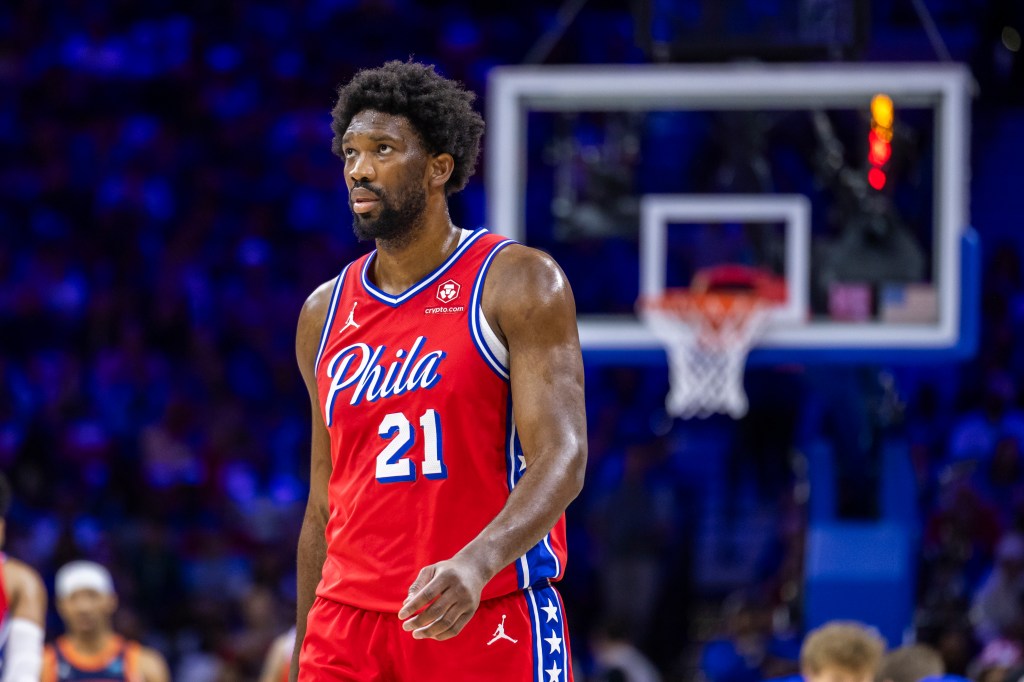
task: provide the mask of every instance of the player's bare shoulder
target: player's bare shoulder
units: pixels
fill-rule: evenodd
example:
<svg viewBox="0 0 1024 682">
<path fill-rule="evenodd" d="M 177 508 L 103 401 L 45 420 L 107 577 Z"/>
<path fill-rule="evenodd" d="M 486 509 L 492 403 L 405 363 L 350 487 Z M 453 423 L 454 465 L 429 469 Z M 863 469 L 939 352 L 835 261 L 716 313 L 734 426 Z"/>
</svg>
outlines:
<svg viewBox="0 0 1024 682">
<path fill-rule="evenodd" d="M 38 573 L 30 566 L 14 558 L 9 558 L 3 563 L 4 581 L 12 602 L 12 607 L 16 613 L 32 616 L 32 620 L 41 620 L 45 614 L 47 594 L 45 587 Z"/>
<path fill-rule="evenodd" d="M 170 682 L 170 674 L 168 666 L 162 654 L 154 649 L 140 645 L 138 656 L 138 667 L 144 682 Z"/>
<path fill-rule="evenodd" d="M 319 286 L 308 296 L 300 312 L 298 322 L 296 334 L 296 353 L 300 368 L 303 373 L 312 368 L 312 364 L 315 358 L 317 348 L 330 305 L 337 278 L 333 278 Z"/>
<path fill-rule="evenodd" d="M 330 305 L 333 291 L 337 280 L 337 276 L 321 284 L 309 295 L 304 303 L 299 316 L 299 333 L 315 329 L 316 335 L 319 336 Z"/>
<path fill-rule="evenodd" d="M 23 562 L 10 557 L 4 563 L 4 573 L 5 583 L 13 590 L 19 590 L 25 592 L 45 592 L 41 578 L 35 570 Z"/>
<path fill-rule="evenodd" d="M 486 278 L 482 301 L 484 311 L 489 321 L 498 323 L 499 332 L 504 337 L 504 331 L 510 324 L 548 321 L 550 317 L 575 320 L 575 304 L 570 286 L 563 271 L 551 256 L 537 249 L 518 244 L 510 244 L 496 255 Z"/>
</svg>

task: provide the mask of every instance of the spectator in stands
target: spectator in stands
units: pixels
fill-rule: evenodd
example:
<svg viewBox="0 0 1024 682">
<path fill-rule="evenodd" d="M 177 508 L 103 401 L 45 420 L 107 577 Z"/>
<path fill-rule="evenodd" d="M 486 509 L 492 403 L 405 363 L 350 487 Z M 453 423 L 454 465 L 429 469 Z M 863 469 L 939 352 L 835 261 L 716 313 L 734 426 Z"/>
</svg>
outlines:
<svg viewBox="0 0 1024 682">
<path fill-rule="evenodd" d="M 281 609 L 272 591 L 262 586 L 256 586 L 246 593 L 239 604 L 241 617 L 244 624 L 243 628 L 226 641 L 231 659 L 239 666 L 245 677 L 251 679 L 257 676 L 263 667 L 268 650 L 272 647 L 285 619 L 281 617 Z"/>
<path fill-rule="evenodd" d="M 849 621 L 833 621 L 810 632 L 805 640 L 800 654 L 801 674 L 807 682 L 874 682 L 885 650 L 885 643 L 875 631 L 860 623 Z"/>
<path fill-rule="evenodd" d="M 981 496 L 971 482 L 968 473 L 961 467 L 950 467 L 935 505 L 925 525 L 922 553 L 930 561 L 952 560 L 959 565 L 968 584 L 977 584 L 988 570 L 1003 531 L 1000 522 L 998 510 Z"/>
<path fill-rule="evenodd" d="M 655 472 L 653 466 L 659 447 L 656 441 L 629 444 L 622 459 L 620 476 L 606 493 L 598 495 L 591 517 L 595 537 L 604 554 L 599 566 L 603 591 L 602 595 L 608 620 L 622 622 L 628 629 L 628 635 L 635 642 L 643 643 L 649 630 L 663 580 L 663 556 L 673 531 L 674 491 Z"/>
<path fill-rule="evenodd" d="M 941 657 L 935 649 L 922 644 L 914 644 L 897 648 L 885 654 L 876 678 L 877 682 L 919 682 L 927 677 L 944 675 L 945 667 Z"/>
<path fill-rule="evenodd" d="M 1004 676 L 1004 682 L 1024 682 L 1024 666 L 1018 665 L 1006 672 Z"/>
<path fill-rule="evenodd" d="M 1024 592 L 1024 536 L 1018 533 L 1009 533 L 1001 539 L 996 549 L 996 563 L 991 573 L 974 596 L 970 614 L 976 635 L 982 642 L 989 643 L 1006 634 L 1008 630 L 1018 624 L 1022 616 L 1020 600 Z"/>
<path fill-rule="evenodd" d="M 942 658 L 947 674 L 966 675 L 974 653 L 975 643 L 970 625 L 965 616 L 958 620 L 951 616 L 943 620 L 944 624 L 940 629 L 933 641 L 935 646 Z"/>
<path fill-rule="evenodd" d="M 1015 406 L 1016 392 L 1012 378 L 1002 372 L 993 372 L 987 379 L 982 407 L 963 416 L 954 426 L 950 435 L 950 457 L 954 460 L 974 459 L 985 462 L 993 456 L 997 444 L 1000 439 L 1007 436 L 1014 437 L 1019 441 L 1024 439 L 1024 413 Z"/>
<path fill-rule="evenodd" d="M 727 597 L 723 604 L 723 615 L 725 619 L 725 636 L 707 641 L 702 652 L 700 665 L 703 675 L 711 682 L 754 682 L 772 676 L 780 667 L 775 659 L 775 644 L 781 643 L 772 635 L 772 607 L 761 595 L 748 591 L 739 591 Z"/>
<path fill-rule="evenodd" d="M 971 679 L 977 682 L 1009 682 L 1009 673 L 1022 663 L 1022 651 L 1019 644 L 1005 639 L 998 639 L 989 643 L 978 657 L 972 664 L 969 671 Z"/>
<path fill-rule="evenodd" d="M 1020 499 L 1024 480 L 1024 464 L 1021 459 L 1020 444 L 1016 436 L 1003 436 L 997 441 L 991 460 L 982 466 L 976 475 L 978 489 L 985 498 L 997 508 L 1004 525 L 1011 525 Z"/>
</svg>

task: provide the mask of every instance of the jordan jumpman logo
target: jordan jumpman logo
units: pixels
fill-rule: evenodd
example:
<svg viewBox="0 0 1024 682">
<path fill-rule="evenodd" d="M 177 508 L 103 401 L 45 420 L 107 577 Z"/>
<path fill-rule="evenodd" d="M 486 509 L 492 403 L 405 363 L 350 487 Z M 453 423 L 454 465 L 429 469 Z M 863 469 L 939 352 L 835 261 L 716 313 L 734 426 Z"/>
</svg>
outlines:
<svg viewBox="0 0 1024 682">
<path fill-rule="evenodd" d="M 349 315 L 345 325 L 343 327 L 339 332 L 339 334 L 343 332 L 350 327 L 359 328 L 359 324 L 355 322 L 354 318 L 354 314 L 356 306 L 358 305 L 358 301 L 355 301 Z"/>
<path fill-rule="evenodd" d="M 503 613 L 501 621 L 495 632 L 492 640 L 488 643 L 488 647 L 500 639 L 505 639 L 513 643 L 517 643 L 517 640 L 512 638 L 505 633 L 504 628 L 504 624 L 507 616 Z"/>
</svg>

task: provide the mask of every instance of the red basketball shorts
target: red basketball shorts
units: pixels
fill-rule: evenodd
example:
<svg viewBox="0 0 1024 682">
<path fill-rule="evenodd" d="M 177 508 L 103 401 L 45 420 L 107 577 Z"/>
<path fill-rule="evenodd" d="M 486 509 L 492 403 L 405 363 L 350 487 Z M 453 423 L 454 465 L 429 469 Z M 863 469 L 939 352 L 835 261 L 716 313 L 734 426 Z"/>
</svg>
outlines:
<svg viewBox="0 0 1024 682">
<path fill-rule="evenodd" d="M 477 612 L 459 635 L 444 641 L 414 639 L 411 632 L 404 631 L 396 614 L 367 611 L 317 597 L 309 613 L 306 634 L 300 652 L 299 682 L 371 681 L 394 682 L 472 681 L 491 682 L 569 682 L 573 681 L 567 628 L 561 598 L 552 586 L 533 588 L 482 602 Z"/>
</svg>

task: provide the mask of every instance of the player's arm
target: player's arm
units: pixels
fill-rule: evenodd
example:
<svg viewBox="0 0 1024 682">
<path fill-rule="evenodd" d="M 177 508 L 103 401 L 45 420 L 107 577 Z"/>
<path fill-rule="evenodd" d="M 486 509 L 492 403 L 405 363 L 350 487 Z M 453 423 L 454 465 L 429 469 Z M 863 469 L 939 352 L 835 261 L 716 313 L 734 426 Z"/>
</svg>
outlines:
<svg viewBox="0 0 1024 682">
<path fill-rule="evenodd" d="M 292 658 L 290 680 L 297 680 L 299 654 L 306 630 L 307 615 L 315 599 L 315 592 L 321 578 L 327 551 L 325 532 L 329 513 L 328 484 L 332 469 L 329 437 L 320 407 L 315 379 L 314 366 L 320 338 L 330 302 L 334 281 L 321 285 L 307 300 L 300 314 L 296 338 L 297 361 L 310 398 L 312 417 L 310 491 L 299 539 L 297 554 L 297 592 L 296 641 Z"/>
<path fill-rule="evenodd" d="M 11 618 L 6 651 L 6 660 L 1 682 L 38 682 L 41 675 L 45 617 L 47 605 L 47 595 L 44 585 L 35 570 L 20 561 L 9 559 L 3 566 L 5 581 L 11 596 L 10 613 Z"/>
<path fill-rule="evenodd" d="M 478 608 L 481 591 L 489 580 L 542 539 L 582 488 L 586 459 L 586 436 L 582 361 L 572 293 L 563 273 L 550 257 L 524 246 L 514 245 L 505 248 L 495 259 L 485 285 L 483 297 L 484 311 L 507 343 L 510 354 L 510 379 L 515 420 L 526 460 L 526 470 L 497 516 L 479 535 L 451 559 L 422 569 L 399 616 L 415 638 L 447 639 L 458 634 Z"/>
<path fill-rule="evenodd" d="M 170 674 L 168 666 L 163 656 L 155 650 L 147 647 L 140 647 L 138 655 L 138 670 L 143 682 L 170 682 Z"/>
</svg>

